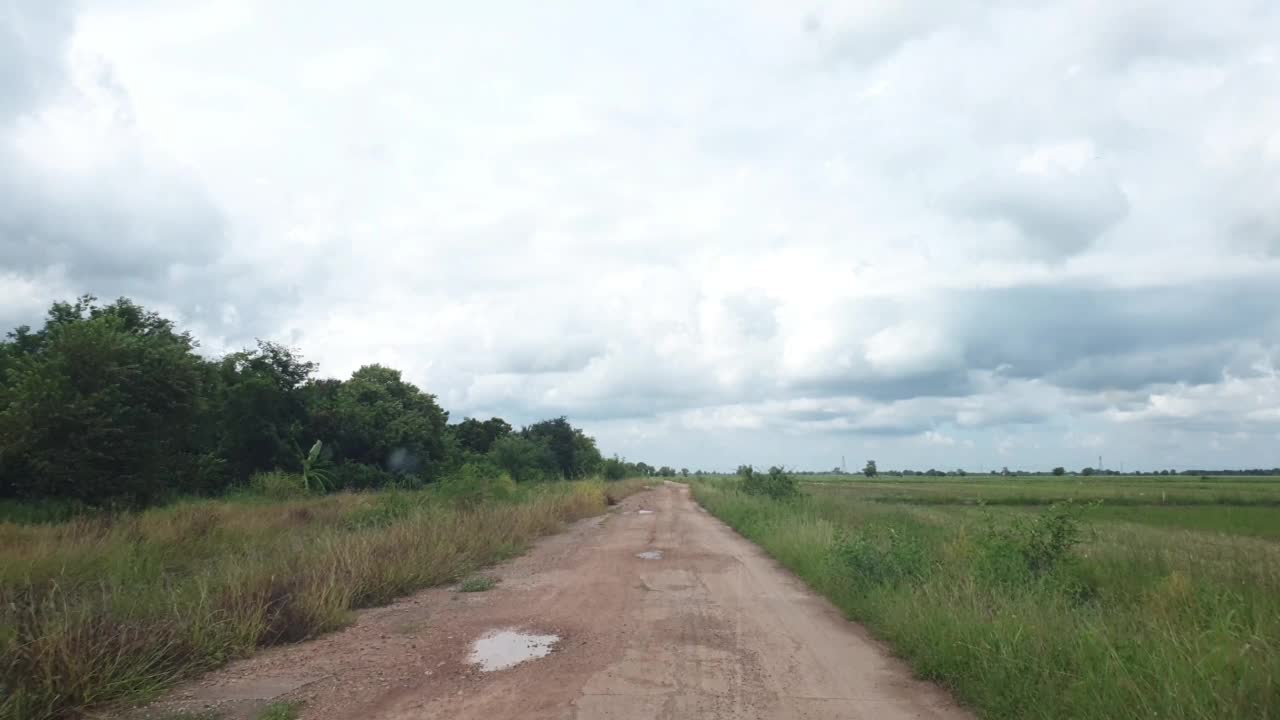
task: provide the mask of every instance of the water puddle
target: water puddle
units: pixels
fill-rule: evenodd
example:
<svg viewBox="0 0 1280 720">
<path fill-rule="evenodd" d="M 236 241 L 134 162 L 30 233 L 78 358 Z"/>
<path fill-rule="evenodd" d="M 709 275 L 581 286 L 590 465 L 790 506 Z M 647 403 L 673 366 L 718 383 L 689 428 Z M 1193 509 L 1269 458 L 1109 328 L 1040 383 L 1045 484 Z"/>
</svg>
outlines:
<svg viewBox="0 0 1280 720">
<path fill-rule="evenodd" d="M 654 512 L 655 511 L 642 509 L 637 511 L 637 514 L 643 515 L 654 514 Z"/>
<path fill-rule="evenodd" d="M 661 551 L 646 551 L 636 554 L 638 558 L 649 560 L 658 560 L 662 559 L 663 555 Z"/>
<path fill-rule="evenodd" d="M 556 635 L 535 635 L 512 630 L 502 630 L 488 633 L 475 642 L 469 660 L 470 664 L 478 664 L 483 672 L 490 672 L 513 667 L 525 661 L 544 657 L 550 654 L 560 638 Z"/>
</svg>

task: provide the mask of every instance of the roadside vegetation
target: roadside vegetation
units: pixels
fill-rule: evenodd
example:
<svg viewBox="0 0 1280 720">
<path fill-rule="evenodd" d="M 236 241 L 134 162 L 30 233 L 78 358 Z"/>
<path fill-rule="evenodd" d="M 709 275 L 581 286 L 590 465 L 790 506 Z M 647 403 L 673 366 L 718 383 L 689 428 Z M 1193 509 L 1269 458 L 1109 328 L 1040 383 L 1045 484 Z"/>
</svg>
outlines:
<svg viewBox="0 0 1280 720">
<path fill-rule="evenodd" d="M 386 366 L 366 365 L 344 380 L 316 377 L 316 366 L 285 345 L 269 342 L 219 357 L 201 356 L 195 339 L 172 322 L 123 298 L 108 304 L 84 297 L 52 306 L 42 328 L 18 327 L 0 345 L 0 720 L 64 718 L 96 704 L 145 700 L 174 682 L 270 645 L 296 641 L 343 626 L 356 608 L 378 605 L 422 587 L 462 580 L 484 566 L 518 553 L 533 539 L 575 519 L 595 514 L 640 488 L 659 468 L 601 455 L 593 438 L 561 416 L 516 428 L 499 417 L 452 422 L 434 397 Z"/>
<path fill-rule="evenodd" d="M 382 604 L 422 587 L 458 581 L 486 565 L 519 554 L 535 537 L 558 530 L 565 522 L 601 513 L 607 508 L 606 483 L 598 480 L 521 485 L 500 500 L 462 504 L 438 488 L 324 495 L 277 501 L 251 495 L 192 501 L 116 516 L 89 516 L 57 524 L 20 525 L 0 522 L 5 561 L 0 567 L 0 718 L 29 720 L 57 717 L 102 702 L 145 700 L 176 681 L 266 646 L 300 640 L 347 625 L 354 609 Z M 640 481 L 608 484 L 608 492 L 621 494 L 645 486 Z M 470 589 L 481 590 L 486 578 L 472 578 Z"/>
<path fill-rule="evenodd" d="M 940 682 L 986 718 L 1278 718 L 1280 710 L 1280 544 L 1247 535 L 1274 536 L 1259 529 L 1280 519 L 1280 510 L 1264 499 L 1280 495 L 1280 482 L 1250 483 L 1256 494 L 1198 479 L 1196 485 L 1148 483 L 1126 490 L 1107 483 L 1075 488 L 1068 498 L 1052 480 L 988 479 L 975 494 L 972 482 L 919 487 L 909 482 L 856 480 L 806 485 L 803 495 L 779 500 L 748 491 L 748 479 L 705 479 L 694 483 L 694 495 L 707 509 L 763 548 L 893 646 L 924 677 Z M 1162 497 L 1214 500 L 1197 504 L 1161 504 Z M 1237 533 L 1231 517 L 1249 517 Z M 1213 498 L 1242 499 L 1237 507 Z"/>
</svg>

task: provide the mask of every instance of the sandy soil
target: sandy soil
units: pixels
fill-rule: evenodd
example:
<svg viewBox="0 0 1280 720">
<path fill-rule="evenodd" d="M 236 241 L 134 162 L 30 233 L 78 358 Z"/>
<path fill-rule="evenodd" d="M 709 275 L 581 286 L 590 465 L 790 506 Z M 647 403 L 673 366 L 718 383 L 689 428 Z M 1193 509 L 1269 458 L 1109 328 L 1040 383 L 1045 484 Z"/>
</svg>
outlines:
<svg viewBox="0 0 1280 720">
<path fill-rule="evenodd" d="M 607 516 L 578 523 L 567 532 L 543 540 L 529 553 L 490 572 L 502 581 L 489 592 L 461 594 L 449 588 L 428 590 L 387 607 L 363 612 L 354 626 L 311 642 L 273 649 L 232 665 L 181 688 L 145 714 L 216 708 L 230 717 L 250 718 L 270 700 L 304 700 L 303 718 L 405 720 L 421 718 L 555 720 L 685 718 L 950 719 L 971 718 L 935 686 L 913 679 L 907 667 L 758 549 L 698 507 L 684 485 L 668 484 L 627 499 Z M 500 671 L 484 672 L 468 661 L 475 641 L 494 631 L 509 629 L 560 637 L 551 654 Z M 660 559 L 638 557 L 656 550 Z"/>
</svg>

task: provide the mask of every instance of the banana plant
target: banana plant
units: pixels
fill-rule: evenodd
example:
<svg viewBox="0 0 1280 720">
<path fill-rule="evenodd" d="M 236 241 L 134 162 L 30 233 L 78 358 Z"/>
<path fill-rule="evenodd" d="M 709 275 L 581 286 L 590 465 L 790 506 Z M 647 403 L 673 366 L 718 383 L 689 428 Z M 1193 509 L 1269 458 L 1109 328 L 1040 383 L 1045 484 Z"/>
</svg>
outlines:
<svg viewBox="0 0 1280 720">
<path fill-rule="evenodd" d="M 326 490 L 332 483 L 332 471 L 328 468 L 329 463 L 320 457 L 323 449 L 323 444 L 321 440 L 317 440 L 306 455 L 302 457 L 302 477 L 304 486 L 309 492 Z"/>
</svg>

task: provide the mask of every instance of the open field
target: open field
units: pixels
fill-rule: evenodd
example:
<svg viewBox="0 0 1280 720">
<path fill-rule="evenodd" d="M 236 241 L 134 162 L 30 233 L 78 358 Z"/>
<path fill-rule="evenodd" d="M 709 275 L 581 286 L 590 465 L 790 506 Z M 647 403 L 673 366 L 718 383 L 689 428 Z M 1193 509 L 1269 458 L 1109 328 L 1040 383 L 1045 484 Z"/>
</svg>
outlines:
<svg viewBox="0 0 1280 720">
<path fill-rule="evenodd" d="M 520 488 L 514 498 L 464 508 L 430 491 L 341 494 L 285 501 L 241 499 L 191 501 L 115 517 L 88 517 L 57 524 L 0 526 L 0 718 L 31 720 L 62 716 L 100 702 L 144 700 L 177 680 L 252 653 L 256 648 L 301 640 L 348 624 L 352 609 L 382 604 L 419 588 L 458 579 L 483 566 L 521 552 L 536 537 L 558 530 L 565 522 L 604 512 L 607 504 L 644 486 L 644 481 L 605 484 L 598 482 L 554 483 Z"/>
<path fill-rule="evenodd" d="M 988 718 L 1280 718 L 1280 543 L 1251 536 L 1276 537 L 1280 483 L 1262 480 L 1164 480 L 979 477 L 808 483 L 806 497 L 782 502 L 741 494 L 732 479 L 695 483 L 695 494 L 708 509 L 764 548 L 856 619 L 884 638 L 926 678 L 936 679 Z M 1064 498 L 1097 504 L 1050 507 L 1047 503 Z"/>
</svg>

